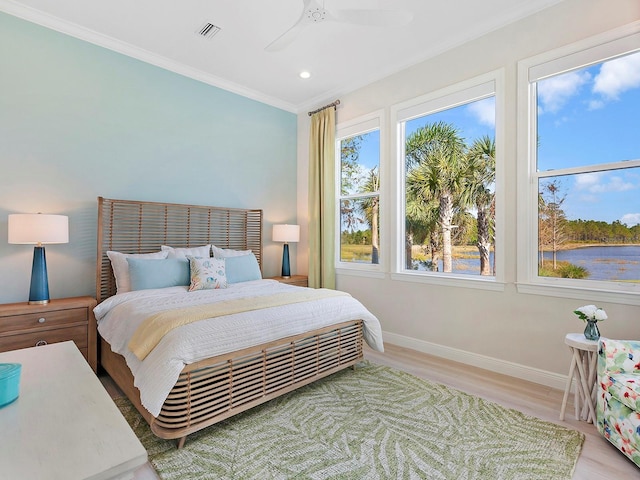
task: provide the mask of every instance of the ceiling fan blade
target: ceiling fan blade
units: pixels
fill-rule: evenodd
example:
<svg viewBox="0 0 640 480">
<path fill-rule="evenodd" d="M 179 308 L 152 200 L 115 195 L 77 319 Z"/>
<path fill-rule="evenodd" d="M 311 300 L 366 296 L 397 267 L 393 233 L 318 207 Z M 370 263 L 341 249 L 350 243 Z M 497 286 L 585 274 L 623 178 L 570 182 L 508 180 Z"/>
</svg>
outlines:
<svg viewBox="0 0 640 480">
<path fill-rule="evenodd" d="M 346 9 L 344 10 L 336 10 L 331 12 L 333 17 L 337 20 L 342 22 L 360 25 L 371 26 L 386 26 L 390 27 L 401 26 L 408 24 L 413 20 L 413 13 L 405 10 L 377 10 L 355 9 Z"/>
<path fill-rule="evenodd" d="M 265 51 L 270 52 L 274 52 L 279 51 L 283 49 L 292 43 L 297 37 L 299 33 L 302 29 L 304 24 L 299 21 L 269 44 L 265 47 Z"/>
<path fill-rule="evenodd" d="M 296 22 L 287 30 L 268 45 L 265 47 L 265 51 L 270 52 L 278 51 L 283 49 L 293 42 L 298 35 L 301 29 L 301 27 L 309 23 L 309 19 L 307 15 L 307 10 L 317 5 L 316 0 L 303 0 L 303 10 Z"/>
</svg>

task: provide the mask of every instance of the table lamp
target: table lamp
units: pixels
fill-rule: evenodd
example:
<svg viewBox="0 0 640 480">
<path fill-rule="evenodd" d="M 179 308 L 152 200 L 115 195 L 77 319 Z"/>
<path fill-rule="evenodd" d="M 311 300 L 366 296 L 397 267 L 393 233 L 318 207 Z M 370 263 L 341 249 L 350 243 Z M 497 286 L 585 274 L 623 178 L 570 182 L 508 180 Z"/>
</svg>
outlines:
<svg viewBox="0 0 640 480">
<path fill-rule="evenodd" d="M 281 277 L 290 278 L 290 270 L 289 253 L 288 242 L 299 242 L 300 233 L 300 229 L 299 225 L 293 225 L 283 224 L 281 225 L 273 225 L 273 233 L 272 238 L 274 242 L 284 242 L 283 250 L 282 267 Z"/>
<path fill-rule="evenodd" d="M 68 229 L 68 217 L 63 215 L 31 214 L 9 214 L 8 219 L 8 244 L 35 244 L 34 251 L 29 298 L 29 304 L 47 304 L 49 300 L 49 293 L 45 251 L 44 244 L 68 243 L 69 238 Z"/>
</svg>

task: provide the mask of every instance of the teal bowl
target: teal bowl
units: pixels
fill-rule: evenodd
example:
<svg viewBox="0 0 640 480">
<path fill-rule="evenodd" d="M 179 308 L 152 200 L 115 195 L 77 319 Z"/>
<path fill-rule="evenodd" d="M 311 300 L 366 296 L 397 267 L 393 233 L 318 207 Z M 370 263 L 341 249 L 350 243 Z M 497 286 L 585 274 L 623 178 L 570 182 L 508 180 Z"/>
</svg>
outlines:
<svg viewBox="0 0 640 480">
<path fill-rule="evenodd" d="M 13 363 L 0 363 L 0 408 L 1 408 L 11 403 L 17 399 L 19 395 L 19 387 L 21 368 L 21 364 Z"/>
</svg>

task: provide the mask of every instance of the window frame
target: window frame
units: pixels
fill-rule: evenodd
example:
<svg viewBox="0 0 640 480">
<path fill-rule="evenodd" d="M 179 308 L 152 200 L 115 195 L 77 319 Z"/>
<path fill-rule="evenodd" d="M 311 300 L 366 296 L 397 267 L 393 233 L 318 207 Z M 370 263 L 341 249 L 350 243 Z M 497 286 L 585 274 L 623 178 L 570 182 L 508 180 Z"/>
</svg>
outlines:
<svg viewBox="0 0 640 480">
<path fill-rule="evenodd" d="M 496 291 L 505 291 L 505 264 L 504 233 L 505 227 L 504 204 L 505 175 L 504 146 L 504 69 L 499 69 L 395 105 L 391 107 L 391 121 L 395 123 L 396 129 L 391 148 L 395 155 L 395 162 L 392 197 L 395 224 L 392 245 L 392 271 L 391 276 L 393 280 Z M 497 261 L 495 275 L 490 277 L 442 272 L 410 271 L 404 269 L 405 207 L 406 202 L 405 187 L 405 122 L 423 116 L 449 109 L 491 96 L 495 98 L 496 187 L 495 195 L 496 205 L 495 222 L 495 255 L 503 261 Z"/>
<path fill-rule="evenodd" d="M 625 27 L 523 60 L 518 62 L 518 121 L 517 144 L 518 157 L 517 196 L 518 209 L 517 230 L 517 290 L 521 293 L 576 298 L 591 301 L 606 301 L 625 304 L 640 305 L 640 284 L 582 279 L 578 280 L 538 276 L 538 188 L 540 179 L 582 173 L 613 170 L 640 166 L 640 162 L 616 162 L 536 172 L 537 148 L 537 95 L 536 82 L 553 76 L 600 63 L 627 54 L 640 51 L 640 24 Z"/>
<path fill-rule="evenodd" d="M 383 110 L 379 110 L 336 125 L 335 146 L 335 185 L 336 197 L 335 214 L 336 218 L 335 241 L 335 266 L 337 274 L 345 274 L 383 278 L 388 264 L 388 253 L 386 229 L 387 222 L 385 204 L 386 163 L 384 157 L 387 133 Z M 347 262 L 341 261 L 341 225 L 340 207 L 342 198 L 352 198 L 352 196 L 343 197 L 341 193 L 341 143 L 343 139 L 372 132 L 376 130 L 379 132 L 379 172 L 380 184 L 378 192 L 379 204 L 379 260 L 378 264 Z"/>
</svg>

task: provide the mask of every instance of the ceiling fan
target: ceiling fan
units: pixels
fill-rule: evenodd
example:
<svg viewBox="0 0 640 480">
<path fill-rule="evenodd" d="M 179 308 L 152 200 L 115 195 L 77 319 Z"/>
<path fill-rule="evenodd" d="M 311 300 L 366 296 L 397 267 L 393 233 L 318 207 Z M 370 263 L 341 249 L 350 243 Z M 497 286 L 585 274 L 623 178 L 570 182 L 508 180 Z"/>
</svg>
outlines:
<svg viewBox="0 0 640 480">
<path fill-rule="evenodd" d="M 265 47 L 265 51 L 272 52 L 282 50 L 295 40 L 301 30 L 312 25 L 327 21 L 334 21 L 352 24 L 370 26 L 400 26 L 409 23 L 413 18 L 413 13 L 401 10 L 346 9 L 330 11 L 324 8 L 324 0 L 302 0 L 304 8 L 298 20 L 286 31 Z"/>
</svg>

